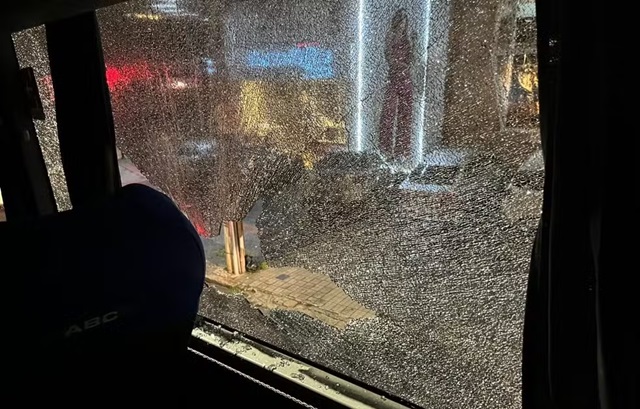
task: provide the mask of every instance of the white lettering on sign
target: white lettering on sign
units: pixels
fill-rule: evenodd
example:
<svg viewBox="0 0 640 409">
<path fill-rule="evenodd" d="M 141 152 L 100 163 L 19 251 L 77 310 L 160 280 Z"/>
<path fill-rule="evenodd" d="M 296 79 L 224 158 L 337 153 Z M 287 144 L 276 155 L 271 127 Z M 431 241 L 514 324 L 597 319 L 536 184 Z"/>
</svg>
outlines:
<svg viewBox="0 0 640 409">
<path fill-rule="evenodd" d="M 65 337 L 69 337 L 75 334 L 79 334 L 83 332 L 100 326 L 114 321 L 118 319 L 118 311 L 112 311 L 100 316 L 92 317 L 86 320 L 81 323 L 73 324 L 67 329 L 65 333 Z"/>
</svg>

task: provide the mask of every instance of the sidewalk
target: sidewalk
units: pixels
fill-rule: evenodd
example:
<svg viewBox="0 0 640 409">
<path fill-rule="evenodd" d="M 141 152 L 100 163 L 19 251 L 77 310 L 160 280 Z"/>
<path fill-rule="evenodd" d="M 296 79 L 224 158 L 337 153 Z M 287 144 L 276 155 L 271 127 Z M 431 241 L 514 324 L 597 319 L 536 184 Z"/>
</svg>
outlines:
<svg viewBox="0 0 640 409">
<path fill-rule="evenodd" d="M 207 283 L 227 287 L 232 292 L 239 292 L 255 307 L 270 309 L 297 311 L 324 322 L 336 328 L 343 329 L 352 321 L 371 318 L 375 317 L 375 313 L 353 300 L 327 276 L 309 271 L 298 267 L 289 267 L 269 268 L 237 277 L 230 277 L 222 268 L 211 265 L 207 268 Z"/>
</svg>

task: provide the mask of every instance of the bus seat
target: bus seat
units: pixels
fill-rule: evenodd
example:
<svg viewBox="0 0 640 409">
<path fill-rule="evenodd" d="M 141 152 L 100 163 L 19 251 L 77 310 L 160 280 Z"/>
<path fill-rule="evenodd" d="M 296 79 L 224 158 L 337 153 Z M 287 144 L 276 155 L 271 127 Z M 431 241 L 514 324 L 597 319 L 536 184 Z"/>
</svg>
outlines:
<svg viewBox="0 0 640 409">
<path fill-rule="evenodd" d="M 9 355 L 3 370 L 12 372 L 4 378 L 17 383 L 27 383 L 40 392 L 46 391 L 49 399 L 90 397 L 105 389 L 129 394 L 134 384 L 136 392 L 143 393 L 142 380 L 155 390 L 167 392 L 166 387 L 175 387 L 180 377 L 179 365 L 186 352 L 204 281 L 205 261 L 202 244 L 192 225 L 167 196 L 147 186 L 129 184 L 107 201 L 64 212 L 26 223 L 0 223 L 0 250 L 5 287 L 5 322 L 10 330 L 4 352 Z"/>
</svg>

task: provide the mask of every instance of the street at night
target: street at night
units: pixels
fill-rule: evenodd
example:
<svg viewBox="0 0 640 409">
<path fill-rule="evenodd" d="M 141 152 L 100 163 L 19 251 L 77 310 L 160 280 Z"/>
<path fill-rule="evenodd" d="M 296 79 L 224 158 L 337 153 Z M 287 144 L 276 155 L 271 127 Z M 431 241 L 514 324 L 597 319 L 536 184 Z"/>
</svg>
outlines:
<svg viewBox="0 0 640 409">
<path fill-rule="evenodd" d="M 521 356 L 525 293 L 532 246 L 542 203 L 543 165 L 539 138 L 537 65 L 535 42 L 535 9 L 533 1 L 384 0 L 322 1 L 136 0 L 98 11 L 117 142 L 122 183 L 146 183 L 168 195 L 201 235 L 207 259 L 207 284 L 200 302 L 201 316 L 420 406 L 439 408 L 520 408 Z M 59 209 L 70 208 L 60 159 L 43 30 L 35 29 L 14 36 L 23 65 L 33 66 L 48 119 L 35 123 Z"/>
</svg>

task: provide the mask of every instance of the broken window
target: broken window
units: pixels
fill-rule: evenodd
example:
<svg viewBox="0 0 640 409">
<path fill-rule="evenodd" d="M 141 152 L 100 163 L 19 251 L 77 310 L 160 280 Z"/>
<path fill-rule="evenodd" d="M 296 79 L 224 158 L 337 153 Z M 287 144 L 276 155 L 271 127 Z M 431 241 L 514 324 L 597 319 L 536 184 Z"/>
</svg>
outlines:
<svg viewBox="0 0 640 409">
<path fill-rule="evenodd" d="M 60 211 L 70 209 L 71 205 L 61 158 L 57 130 L 53 85 L 51 77 L 44 24 L 43 25 L 12 34 L 20 68 L 30 67 L 33 71 L 35 81 L 42 105 L 43 117 L 34 116 L 34 125 L 54 195 L 57 207 Z"/>
<path fill-rule="evenodd" d="M 207 253 L 207 284 L 201 302 L 200 314 L 422 406 L 513 408 L 520 407 L 520 348 L 529 257 L 541 206 L 543 169 L 539 143 L 534 1 L 524 0 L 349 0 L 248 0 L 137 0 L 99 11 L 118 145 L 130 172 L 169 195 L 199 230 Z"/>
</svg>

